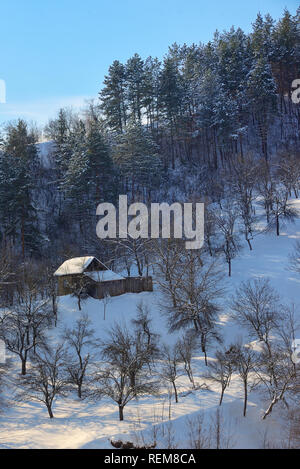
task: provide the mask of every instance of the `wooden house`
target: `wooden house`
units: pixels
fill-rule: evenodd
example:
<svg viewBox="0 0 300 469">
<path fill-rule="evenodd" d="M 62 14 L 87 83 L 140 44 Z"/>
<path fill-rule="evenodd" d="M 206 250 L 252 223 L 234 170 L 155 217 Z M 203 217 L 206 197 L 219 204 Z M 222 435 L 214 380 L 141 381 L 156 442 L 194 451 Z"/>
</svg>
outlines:
<svg viewBox="0 0 300 469">
<path fill-rule="evenodd" d="M 58 268 L 54 274 L 58 281 L 58 296 L 62 296 L 71 294 L 75 291 L 81 291 L 87 293 L 90 297 L 101 299 L 107 296 L 118 296 L 127 293 L 139 293 L 143 291 L 153 291 L 153 286 L 152 277 L 124 277 L 112 271 L 94 256 L 88 256 L 70 259 L 66 261 Z"/>
</svg>

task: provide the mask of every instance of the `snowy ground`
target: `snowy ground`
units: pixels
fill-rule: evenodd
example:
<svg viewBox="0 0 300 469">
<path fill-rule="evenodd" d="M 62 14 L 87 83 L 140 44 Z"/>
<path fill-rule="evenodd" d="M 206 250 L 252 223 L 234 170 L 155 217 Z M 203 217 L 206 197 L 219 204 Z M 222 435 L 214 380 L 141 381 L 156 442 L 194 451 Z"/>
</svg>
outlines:
<svg viewBox="0 0 300 469">
<path fill-rule="evenodd" d="M 208 423 L 210 415 L 214 415 L 218 406 L 219 394 L 218 387 L 207 382 L 204 376 L 205 366 L 202 357 L 194 357 L 194 372 L 197 382 L 209 384 L 210 390 L 199 390 L 191 392 L 187 379 L 183 376 L 179 381 L 179 404 L 171 403 L 171 421 L 169 422 L 169 400 L 166 388 L 159 397 L 145 397 L 130 403 L 125 407 L 125 422 L 118 422 L 118 407 L 106 398 L 94 404 L 86 400 L 82 402 L 75 398 L 58 399 L 54 407 L 55 420 L 50 421 L 45 407 L 40 404 L 11 402 L 9 408 L 4 409 L 0 418 L 0 448 L 111 448 L 109 438 L 128 440 L 143 437 L 150 442 L 153 425 L 165 426 L 158 438 L 160 448 L 166 447 L 172 433 L 174 442 L 180 448 L 189 447 L 187 417 L 191 417 L 202 410 Z M 288 255 L 292 250 L 295 239 L 300 239 L 300 218 L 296 223 L 287 225 L 279 237 L 272 233 L 257 236 L 253 243 L 253 252 L 249 251 L 246 243 L 239 257 L 233 261 L 232 279 L 226 279 L 227 299 L 239 283 L 252 277 L 268 277 L 284 302 L 300 305 L 299 297 L 300 277 L 288 270 Z M 258 392 L 252 392 L 249 397 L 248 414 L 246 418 L 242 417 L 243 395 L 240 380 L 235 376 L 225 394 L 222 413 L 232 436 L 232 445 L 236 448 L 261 448 L 265 437 L 272 442 L 280 441 L 280 426 L 281 412 L 278 407 L 265 421 L 260 420 L 264 404 Z M 103 336 L 110 325 L 116 321 L 128 324 L 135 315 L 137 303 L 142 300 L 149 305 L 155 330 L 160 333 L 164 342 L 173 342 L 177 338 L 168 333 L 165 319 L 159 309 L 159 294 L 156 287 L 154 293 L 129 294 L 113 298 L 107 308 L 106 320 L 103 319 L 103 304 L 100 300 L 89 299 L 83 305 L 83 310 L 89 314 L 98 337 Z M 79 315 L 76 300 L 70 297 L 62 297 L 59 304 L 59 320 L 58 329 L 73 322 Z M 225 338 L 228 342 L 240 336 L 241 331 L 228 317 L 226 304 L 220 318 Z M 295 205 L 300 209 L 300 201 L 294 201 Z"/>
</svg>

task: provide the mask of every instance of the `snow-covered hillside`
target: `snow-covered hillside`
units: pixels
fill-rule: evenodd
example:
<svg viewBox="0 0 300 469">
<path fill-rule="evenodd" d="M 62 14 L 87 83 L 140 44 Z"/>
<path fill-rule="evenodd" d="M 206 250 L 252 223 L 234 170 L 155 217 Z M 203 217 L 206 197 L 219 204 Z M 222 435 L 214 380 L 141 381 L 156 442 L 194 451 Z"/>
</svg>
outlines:
<svg viewBox="0 0 300 469">
<path fill-rule="evenodd" d="M 55 143 L 51 141 L 45 141 L 47 142 L 42 142 L 37 144 L 37 149 L 39 158 L 41 163 L 43 167 L 47 169 L 51 168 L 52 163 L 51 158 L 51 154 L 53 151 Z"/>
<path fill-rule="evenodd" d="M 119 423 L 117 406 L 106 398 L 96 402 L 71 397 L 58 399 L 54 408 L 55 418 L 50 420 L 43 405 L 10 401 L 10 406 L 0 417 L 0 448 L 110 448 L 110 438 L 135 441 L 143 438 L 150 442 L 153 437 L 153 427 L 158 424 L 161 428 L 157 435 L 158 447 L 163 448 L 170 444 L 170 440 L 180 448 L 189 447 L 189 426 L 188 419 L 202 411 L 206 422 L 209 426 L 215 417 L 219 399 L 219 387 L 211 382 L 205 377 L 206 371 L 203 356 L 194 356 L 193 363 L 195 379 L 198 384 L 206 384 L 210 387 L 192 391 L 186 376 L 179 377 L 179 401 L 177 405 L 172 398 L 170 409 L 167 388 L 163 388 L 159 397 L 142 397 L 129 403 L 125 409 L 125 420 Z M 272 286 L 277 290 L 282 302 L 300 304 L 299 292 L 300 278 L 288 269 L 288 255 L 292 250 L 295 239 L 300 239 L 300 219 L 294 224 L 289 224 L 279 237 L 272 233 L 265 233 L 256 237 L 253 246 L 253 251 L 249 251 L 246 245 L 238 258 L 233 261 L 232 279 L 226 278 L 226 297 L 220 317 L 221 328 L 227 343 L 241 336 L 241 329 L 229 319 L 227 302 L 230 298 L 231 294 L 241 281 L 256 277 L 269 277 Z M 279 405 L 263 422 L 261 418 L 265 406 L 261 395 L 256 391 L 250 392 L 247 418 L 242 417 L 243 399 L 242 384 L 238 376 L 234 376 L 225 394 L 221 412 L 231 439 L 230 445 L 236 448 L 262 448 L 265 440 L 272 440 L 274 444 L 280 444 L 281 409 Z M 103 302 L 91 298 L 83 303 L 83 311 L 88 313 L 98 337 L 103 337 L 111 325 L 116 322 L 130 326 L 130 321 L 135 317 L 137 304 L 142 301 L 149 306 L 155 331 L 161 335 L 162 342 L 173 344 L 177 336 L 168 332 L 166 320 L 159 306 L 160 292 L 155 284 L 153 293 L 129 294 L 112 298 L 107 307 L 105 321 L 103 317 Z M 68 296 L 59 299 L 59 320 L 57 328 L 50 331 L 53 337 L 57 336 L 65 325 L 73 323 L 79 316 L 76 299 Z M 292 203 L 300 209 L 300 201 L 296 200 Z M 214 350 L 210 349 L 210 360 L 213 360 Z M 10 388 L 6 394 L 9 401 Z"/>
</svg>

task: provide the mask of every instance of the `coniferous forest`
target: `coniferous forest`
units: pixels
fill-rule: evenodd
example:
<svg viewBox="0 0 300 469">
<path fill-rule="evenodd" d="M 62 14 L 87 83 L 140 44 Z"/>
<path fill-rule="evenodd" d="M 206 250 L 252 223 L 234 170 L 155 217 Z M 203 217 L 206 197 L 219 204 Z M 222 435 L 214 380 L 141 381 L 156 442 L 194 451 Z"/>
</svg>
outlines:
<svg viewBox="0 0 300 469">
<path fill-rule="evenodd" d="M 300 107 L 292 101 L 292 83 L 300 74 L 299 9 L 295 18 L 286 10 L 277 23 L 268 15 L 264 17 L 258 14 L 251 33 L 246 35 L 239 27 L 226 32 L 217 32 L 208 44 L 171 45 L 162 61 L 154 57 L 143 58 L 135 54 L 124 63 L 114 61 L 109 68 L 103 84 L 99 83 L 99 95 L 80 115 L 62 108 L 56 118 L 51 120 L 43 131 L 45 138 L 51 142 L 47 164 L 39 155 L 39 131 L 22 120 L 8 124 L 2 134 L 0 169 L 0 190 L 1 246 L 13 256 L 25 259 L 61 260 L 67 254 L 78 254 L 90 249 L 94 242 L 90 237 L 96 222 L 95 211 L 100 201 L 115 201 L 118 194 L 127 194 L 134 201 L 169 201 L 188 197 L 217 202 L 239 185 L 242 172 L 252 168 L 257 190 L 267 199 L 267 192 L 274 193 L 278 184 L 283 180 L 288 194 L 297 189 L 299 145 Z M 94 249 L 103 250 L 98 244 Z"/>
</svg>

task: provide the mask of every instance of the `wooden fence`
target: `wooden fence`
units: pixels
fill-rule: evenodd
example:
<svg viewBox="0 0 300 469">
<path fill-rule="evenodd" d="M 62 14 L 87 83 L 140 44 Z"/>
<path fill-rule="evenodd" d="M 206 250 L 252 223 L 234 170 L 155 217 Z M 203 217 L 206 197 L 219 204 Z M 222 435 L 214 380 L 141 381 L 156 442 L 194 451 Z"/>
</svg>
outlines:
<svg viewBox="0 0 300 469">
<path fill-rule="evenodd" d="M 118 296 L 127 293 L 139 293 L 145 291 L 153 291 L 153 284 L 152 277 L 130 277 L 118 280 L 107 281 L 103 282 L 94 282 L 89 284 L 87 290 L 89 295 L 94 298 L 101 299 L 107 295 L 112 296 Z"/>
</svg>

